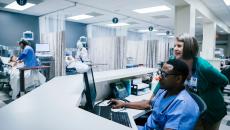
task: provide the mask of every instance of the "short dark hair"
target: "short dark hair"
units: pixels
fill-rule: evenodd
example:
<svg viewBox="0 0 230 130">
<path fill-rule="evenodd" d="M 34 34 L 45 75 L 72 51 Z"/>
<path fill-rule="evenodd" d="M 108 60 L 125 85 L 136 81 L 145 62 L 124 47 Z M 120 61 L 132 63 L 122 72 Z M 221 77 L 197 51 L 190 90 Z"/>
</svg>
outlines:
<svg viewBox="0 0 230 130">
<path fill-rule="evenodd" d="M 196 39 L 196 38 L 193 37 L 186 33 L 184 33 L 182 34 L 177 37 L 176 38 L 177 41 L 182 42 L 184 43 L 183 48 L 183 53 L 182 58 L 185 59 L 191 59 L 197 56 L 198 54 L 199 48 L 198 43 Z"/>
<path fill-rule="evenodd" d="M 20 44 L 18 45 L 23 44 L 23 46 L 29 45 L 29 44 L 26 40 L 22 40 L 18 43 Z"/>
<path fill-rule="evenodd" d="M 177 74 L 182 75 L 182 83 L 185 81 L 189 73 L 189 70 L 187 64 L 181 60 L 177 59 L 172 59 L 168 61 L 167 60 L 167 64 L 169 64 L 173 66 L 173 72 Z"/>
</svg>

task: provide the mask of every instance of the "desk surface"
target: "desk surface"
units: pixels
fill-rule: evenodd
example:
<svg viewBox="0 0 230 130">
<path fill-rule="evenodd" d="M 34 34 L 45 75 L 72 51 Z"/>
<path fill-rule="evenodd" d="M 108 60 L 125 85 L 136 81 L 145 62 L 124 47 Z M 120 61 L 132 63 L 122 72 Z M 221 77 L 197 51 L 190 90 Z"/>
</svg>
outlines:
<svg viewBox="0 0 230 130">
<path fill-rule="evenodd" d="M 51 130 L 49 129 L 62 130 L 90 129 L 113 130 L 129 130 L 132 129 L 108 120 L 93 114 L 79 108 L 78 107 L 81 100 L 81 95 L 84 88 L 83 75 L 79 74 L 80 75 L 76 75 L 56 77 L 48 82 L 42 85 L 38 88 L 7 105 L 0 109 L 0 130 Z M 95 75 L 99 81 L 101 72 L 97 72 Z M 106 74 L 110 74 L 109 70 Z M 114 70 L 113 73 L 117 73 Z M 131 128 L 136 129 L 136 127 Z M 141 69 L 144 70 L 144 68 Z M 139 73 L 136 74 L 139 75 Z"/>
</svg>

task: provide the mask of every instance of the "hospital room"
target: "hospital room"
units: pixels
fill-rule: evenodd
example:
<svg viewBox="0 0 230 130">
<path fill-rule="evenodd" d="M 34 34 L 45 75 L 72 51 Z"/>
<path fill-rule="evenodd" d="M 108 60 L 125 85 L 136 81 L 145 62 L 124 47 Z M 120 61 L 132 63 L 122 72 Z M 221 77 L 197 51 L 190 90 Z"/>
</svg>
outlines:
<svg viewBox="0 0 230 130">
<path fill-rule="evenodd" d="M 93 130 L 181 130 L 230 130 L 230 124 L 230 0 L 0 0 L 0 130 Z"/>
</svg>

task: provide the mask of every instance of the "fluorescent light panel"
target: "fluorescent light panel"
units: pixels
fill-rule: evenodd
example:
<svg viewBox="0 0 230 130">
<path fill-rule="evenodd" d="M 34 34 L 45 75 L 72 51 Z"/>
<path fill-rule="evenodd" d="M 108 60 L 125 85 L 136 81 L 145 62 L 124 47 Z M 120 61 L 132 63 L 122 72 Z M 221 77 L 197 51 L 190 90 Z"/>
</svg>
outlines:
<svg viewBox="0 0 230 130">
<path fill-rule="evenodd" d="M 164 33 L 156 33 L 156 35 L 162 36 L 166 36 L 168 34 Z"/>
<path fill-rule="evenodd" d="M 230 0 L 224 0 L 225 4 L 228 6 L 230 6 Z"/>
<path fill-rule="evenodd" d="M 145 29 L 141 30 L 138 30 L 138 32 L 152 32 L 147 29 L 143 30 Z M 151 31 L 154 32 L 159 31 L 157 30 L 154 29 L 154 30 Z"/>
<path fill-rule="evenodd" d="M 171 35 L 167 37 L 171 38 L 174 38 L 176 36 Z"/>
<path fill-rule="evenodd" d="M 164 11 L 171 10 L 168 6 L 162 5 L 160 6 L 151 7 L 140 9 L 136 9 L 132 11 L 143 14 L 146 13 L 150 13 Z"/>
<path fill-rule="evenodd" d="M 16 1 L 6 6 L 5 7 L 5 8 L 10 9 L 17 10 L 21 11 L 29 8 L 35 5 L 36 4 L 28 3 L 26 5 L 22 6 L 18 5 Z"/>
<path fill-rule="evenodd" d="M 195 17 L 198 19 L 202 19 L 204 17 L 200 16 Z"/>
<path fill-rule="evenodd" d="M 81 15 L 79 15 L 66 18 L 68 19 L 77 20 L 88 19 L 94 17 L 94 16 L 83 14 Z"/>
<path fill-rule="evenodd" d="M 123 26 L 127 26 L 131 24 L 125 23 L 117 23 L 115 24 L 107 24 L 107 26 L 116 27 Z"/>
</svg>

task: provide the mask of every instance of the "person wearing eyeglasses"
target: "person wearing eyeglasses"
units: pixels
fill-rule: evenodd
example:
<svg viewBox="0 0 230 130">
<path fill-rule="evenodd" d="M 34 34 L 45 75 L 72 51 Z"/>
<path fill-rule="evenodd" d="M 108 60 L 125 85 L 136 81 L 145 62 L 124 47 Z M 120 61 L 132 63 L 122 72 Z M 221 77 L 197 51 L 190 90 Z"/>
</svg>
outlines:
<svg viewBox="0 0 230 130">
<path fill-rule="evenodd" d="M 202 58 L 198 56 L 197 56 L 199 48 L 197 40 L 193 37 L 188 34 L 182 34 L 176 38 L 176 41 L 174 49 L 174 54 L 176 59 L 181 59 L 188 65 L 189 69 L 189 75 L 185 83 L 186 83 L 186 87 L 188 90 L 193 92 L 197 94 L 203 99 L 207 106 L 207 111 L 203 120 L 199 127 L 203 130 L 219 130 L 219 128 L 222 118 L 227 114 L 227 110 L 225 105 L 223 96 L 221 91 L 221 87 L 222 88 L 228 84 L 228 80 L 226 76 L 225 76 L 219 71 L 212 66 L 209 62 Z M 159 85 L 157 86 L 154 92 L 155 93 L 159 90 Z"/>
<path fill-rule="evenodd" d="M 160 83 L 160 88 L 154 97 L 150 101 L 149 105 L 152 109 L 152 112 L 144 126 L 138 126 L 138 130 L 193 130 L 199 116 L 199 108 L 197 104 L 189 94 L 185 88 L 184 83 L 188 75 L 189 71 L 187 66 L 184 62 L 180 60 L 174 59 L 169 61 L 163 65 L 162 69 L 157 72 L 160 78 L 159 85 Z M 129 108 L 138 104 L 138 102 L 130 102 L 122 103 L 118 101 L 119 103 L 123 104 L 122 107 L 129 107 Z M 118 108 L 117 103 L 113 108 Z"/>
<path fill-rule="evenodd" d="M 198 119 L 199 115 L 199 108 L 197 104 L 189 94 L 185 88 L 184 83 L 188 75 L 189 71 L 187 66 L 184 62 L 180 60 L 174 59 L 175 60 L 170 60 L 166 63 L 163 65 L 162 69 L 158 71 L 158 74 L 160 78 L 159 85 L 160 83 L 160 88 L 159 90 L 151 101 L 152 110 L 152 114 L 148 117 L 147 121 L 144 126 L 145 127 L 139 127 L 140 130 L 150 130 L 154 129 L 159 130 L 193 130 Z"/>
</svg>

